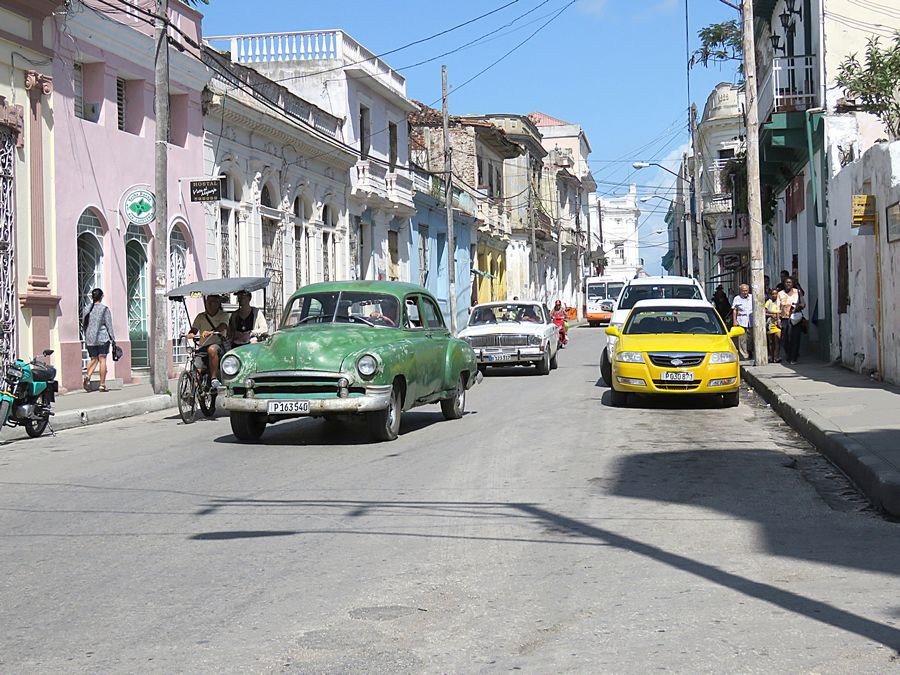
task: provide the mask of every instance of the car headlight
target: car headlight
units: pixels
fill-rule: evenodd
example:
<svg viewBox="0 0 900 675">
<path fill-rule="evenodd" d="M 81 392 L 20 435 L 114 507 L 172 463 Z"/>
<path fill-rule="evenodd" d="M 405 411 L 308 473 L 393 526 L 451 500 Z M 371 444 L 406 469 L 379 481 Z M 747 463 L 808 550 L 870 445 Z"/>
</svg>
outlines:
<svg viewBox="0 0 900 675">
<path fill-rule="evenodd" d="M 228 354 L 222 359 L 221 366 L 221 370 L 224 375 L 231 377 L 235 376 L 239 372 L 241 364 L 240 360 L 235 354 Z"/>
<path fill-rule="evenodd" d="M 538 335 L 533 335 L 529 337 L 529 344 L 532 346 L 540 346 L 542 343 L 542 337 Z"/>
<path fill-rule="evenodd" d="M 601 303 L 601 309 L 602 311 L 611 312 L 612 310 L 612 303 L 608 302 L 605 302 Z"/>
<path fill-rule="evenodd" d="M 631 363 L 645 363 L 643 352 L 623 351 L 616 354 L 616 360 L 620 362 Z"/>
<path fill-rule="evenodd" d="M 737 361 L 737 358 L 735 354 L 731 352 L 714 352 L 710 354 L 709 364 L 718 364 L 733 363 Z"/>
<path fill-rule="evenodd" d="M 357 370 L 363 377 L 368 378 L 372 377 L 378 371 L 378 363 L 374 356 L 367 354 L 361 357 L 357 362 Z"/>
</svg>

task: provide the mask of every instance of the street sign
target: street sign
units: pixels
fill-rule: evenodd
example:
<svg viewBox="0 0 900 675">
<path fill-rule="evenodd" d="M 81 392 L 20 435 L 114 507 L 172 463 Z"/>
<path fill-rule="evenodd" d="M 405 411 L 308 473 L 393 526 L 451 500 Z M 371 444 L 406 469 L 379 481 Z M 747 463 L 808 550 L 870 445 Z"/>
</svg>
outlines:
<svg viewBox="0 0 900 675">
<path fill-rule="evenodd" d="M 722 264 L 725 269 L 731 270 L 739 268 L 741 260 L 739 255 L 729 254 L 722 256 Z"/>
<path fill-rule="evenodd" d="M 210 179 L 208 180 L 196 180 L 190 182 L 190 202 L 213 202 L 221 199 L 221 183 L 219 179 Z"/>
<path fill-rule="evenodd" d="M 876 200 L 874 195 L 859 194 L 852 197 L 852 227 L 858 227 L 861 225 L 875 224 L 877 220 Z"/>
<path fill-rule="evenodd" d="M 121 209 L 124 216 L 129 222 L 138 225 L 146 225 L 154 220 L 156 207 L 154 194 L 149 188 L 149 186 L 135 185 L 130 188 L 123 194 L 121 204 Z"/>
</svg>

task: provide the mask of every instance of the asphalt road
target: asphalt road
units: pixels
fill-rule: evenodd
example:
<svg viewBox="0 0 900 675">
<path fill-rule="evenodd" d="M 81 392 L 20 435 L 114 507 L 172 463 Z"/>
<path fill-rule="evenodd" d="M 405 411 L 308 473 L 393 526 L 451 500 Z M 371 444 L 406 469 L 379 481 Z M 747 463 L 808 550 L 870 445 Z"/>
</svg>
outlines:
<svg viewBox="0 0 900 675">
<path fill-rule="evenodd" d="M 437 405 L 406 414 L 398 442 L 365 444 L 361 425 L 333 429 L 313 419 L 271 426 L 257 446 L 236 443 L 225 417 L 184 427 L 170 412 L 60 434 L 55 437 L 0 446 L 0 673 L 92 672 L 488 673 L 515 670 L 537 673 L 758 672 L 875 673 L 900 672 L 900 526 L 872 512 L 849 485 L 751 395 L 736 409 L 676 401 L 645 401 L 623 410 L 609 407 L 596 370 L 602 332 L 578 328 L 556 371 L 543 378 L 516 371 L 489 376 L 469 394 L 468 413 L 461 421 L 443 422 Z"/>
</svg>

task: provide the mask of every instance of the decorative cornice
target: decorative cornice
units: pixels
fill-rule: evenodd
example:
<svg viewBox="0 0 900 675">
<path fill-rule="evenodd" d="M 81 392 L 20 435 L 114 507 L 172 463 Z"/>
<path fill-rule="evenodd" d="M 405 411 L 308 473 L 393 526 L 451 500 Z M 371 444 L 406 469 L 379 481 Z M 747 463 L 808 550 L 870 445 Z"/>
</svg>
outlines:
<svg viewBox="0 0 900 675">
<path fill-rule="evenodd" d="M 31 91 L 39 91 L 40 95 L 48 96 L 53 92 L 52 77 L 30 70 L 25 72 L 25 78 L 24 85 L 26 90 Z"/>
</svg>

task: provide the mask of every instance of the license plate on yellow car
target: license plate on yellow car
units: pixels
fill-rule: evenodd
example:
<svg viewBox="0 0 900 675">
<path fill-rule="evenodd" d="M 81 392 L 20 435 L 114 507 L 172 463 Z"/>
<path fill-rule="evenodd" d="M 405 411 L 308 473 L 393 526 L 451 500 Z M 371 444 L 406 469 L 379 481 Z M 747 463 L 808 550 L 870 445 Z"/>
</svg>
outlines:
<svg viewBox="0 0 900 675">
<path fill-rule="evenodd" d="M 268 414 L 295 414 L 302 415 L 309 414 L 310 410 L 310 402 L 307 400 L 297 400 L 291 401 L 288 400 L 284 401 L 269 401 L 267 407 Z"/>
<path fill-rule="evenodd" d="M 666 381 L 685 382 L 689 382 L 693 381 L 693 373 L 684 371 L 664 371 L 662 374 L 662 380 Z"/>
</svg>

